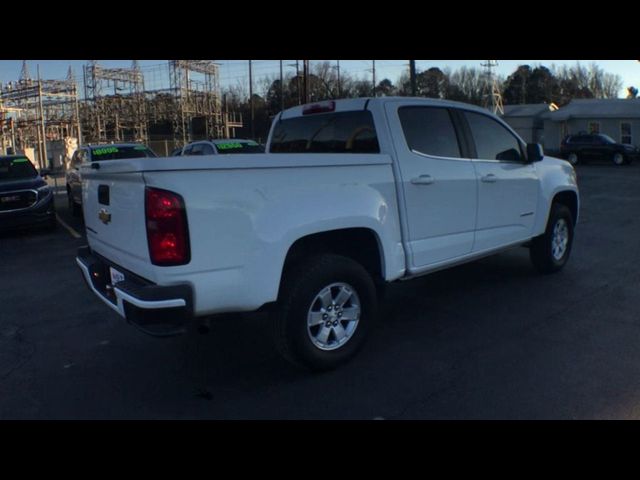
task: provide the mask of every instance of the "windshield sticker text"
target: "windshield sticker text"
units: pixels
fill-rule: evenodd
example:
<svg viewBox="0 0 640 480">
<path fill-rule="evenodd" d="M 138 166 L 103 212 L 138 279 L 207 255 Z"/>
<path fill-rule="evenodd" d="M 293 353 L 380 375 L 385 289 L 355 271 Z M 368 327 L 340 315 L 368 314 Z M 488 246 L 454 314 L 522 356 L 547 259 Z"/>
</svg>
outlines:
<svg viewBox="0 0 640 480">
<path fill-rule="evenodd" d="M 219 150 L 243 148 L 243 145 L 240 143 L 223 143 L 221 144 L 217 144 L 216 146 Z"/>
<path fill-rule="evenodd" d="M 117 147 L 107 147 L 103 148 L 95 149 L 92 151 L 93 155 L 104 155 L 114 153 L 118 153 L 119 151 Z"/>
</svg>

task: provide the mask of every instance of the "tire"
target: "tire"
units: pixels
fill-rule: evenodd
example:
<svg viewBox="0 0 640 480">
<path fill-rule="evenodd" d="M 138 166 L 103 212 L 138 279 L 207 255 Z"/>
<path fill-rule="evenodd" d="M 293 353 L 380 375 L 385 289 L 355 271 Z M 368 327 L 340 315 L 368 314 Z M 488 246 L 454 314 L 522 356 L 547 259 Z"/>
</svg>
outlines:
<svg viewBox="0 0 640 480">
<path fill-rule="evenodd" d="M 567 162 L 568 160 L 570 164 L 574 166 L 579 164 L 580 162 L 580 160 L 577 154 L 578 153 L 571 152 L 573 153 L 569 153 L 567 157 Z"/>
<path fill-rule="evenodd" d="M 362 265 L 347 257 L 330 254 L 322 254 L 307 258 L 285 272 L 278 303 L 272 319 L 276 346 L 283 357 L 295 365 L 314 371 L 323 371 L 336 368 L 353 357 L 363 344 L 375 321 L 377 303 L 375 286 L 372 278 Z M 346 319 L 347 311 L 350 318 Z"/>
<path fill-rule="evenodd" d="M 619 152 L 617 152 L 613 154 L 612 160 L 615 165 L 619 166 L 623 165 L 627 163 L 623 154 Z"/>
<path fill-rule="evenodd" d="M 567 262 L 570 256 L 574 233 L 574 225 L 571 212 L 567 206 L 555 202 L 552 206 L 545 233 L 533 239 L 530 249 L 530 257 L 534 266 L 540 273 L 547 274 L 557 272 L 561 270 Z"/>
</svg>

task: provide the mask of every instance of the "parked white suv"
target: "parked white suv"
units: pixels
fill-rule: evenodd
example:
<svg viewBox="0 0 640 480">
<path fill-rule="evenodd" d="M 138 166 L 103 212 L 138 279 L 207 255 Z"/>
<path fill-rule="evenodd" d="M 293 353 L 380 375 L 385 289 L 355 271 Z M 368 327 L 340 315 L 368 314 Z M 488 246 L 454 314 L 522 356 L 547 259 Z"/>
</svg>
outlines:
<svg viewBox="0 0 640 480">
<path fill-rule="evenodd" d="M 273 122 L 265 154 L 195 157 L 102 162 L 101 169 L 83 169 L 85 193 L 84 213 L 89 246 L 81 248 L 76 260 L 91 290 L 114 311 L 149 332 L 175 332 L 197 318 L 219 313 L 268 309 L 272 315 L 276 343 L 286 359 L 315 370 L 333 368 L 350 358 L 362 345 L 376 317 L 377 287 L 384 283 L 411 278 L 522 245 L 529 246 L 534 267 L 545 274 L 562 269 L 569 257 L 580 207 L 575 171 L 567 161 L 543 156 L 539 144 L 526 145 L 508 125 L 485 109 L 455 102 L 428 99 L 387 97 L 340 100 L 296 107 L 280 113 Z"/>
<path fill-rule="evenodd" d="M 150 148 L 145 145 L 134 143 L 123 143 L 121 144 L 100 144 L 84 145 L 78 148 L 74 153 L 65 175 L 66 179 L 66 188 L 68 204 L 70 212 L 75 216 L 79 216 L 81 212 L 82 200 L 82 181 L 80 167 L 83 164 L 91 164 L 91 162 L 109 160 L 128 158 L 135 158 L 158 157 Z"/>
</svg>

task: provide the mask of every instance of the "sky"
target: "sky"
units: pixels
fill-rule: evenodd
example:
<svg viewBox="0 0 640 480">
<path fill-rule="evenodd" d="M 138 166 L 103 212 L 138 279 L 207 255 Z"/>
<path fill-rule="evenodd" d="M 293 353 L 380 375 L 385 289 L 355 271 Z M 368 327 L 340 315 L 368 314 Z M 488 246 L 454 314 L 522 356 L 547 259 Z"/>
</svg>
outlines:
<svg viewBox="0 0 640 480">
<path fill-rule="evenodd" d="M 574 65 L 578 62 L 586 67 L 594 61 L 607 72 L 620 75 L 623 81 L 623 87 L 619 93 L 620 98 L 626 97 L 626 88 L 632 85 L 640 88 L 640 63 L 636 60 L 498 60 L 498 65 L 495 71 L 506 78 L 521 64 L 535 65 L 540 64 L 547 66 Z M 78 80 L 82 80 L 82 67 L 88 60 L 28 60 L 28 66 L 31 77 L 36 78 L 38 67 L 42 79 L 62 79 L 66 77 L 68 68 L 72 68 Z M 243 83 L 248 86 L 248 60 L 216 60 L 220 65 L 220 83 L 222 87 Z M 376 60 L 376 82 L 388 77 L 394 84 L 402 72 L 408 70 L 408 60 Z M 479 68 L 486 60 L 416 60 L 417 71 L 422 71 L 435 66 L 442 69 L 449 68 L 453 71 L 463 66 Z M 356 78 L 371 78 L 372 60 L 340 60 L 341 72 L 348 72 Z M 253 76 L 256 83 L 266 76 L 279 75 L 279 60 L 253 60 Z M 19 78 L 22 66 L 22 60 L 0 60 L 0 82 L 4 84 Z M 139 64 L 145 73 L 145 83 L 152 71 L 158 71 L 157 66 L 166 64 L 166 60 L 140 60 Z M 131 66 L 131 60 L 100 60 L 99 64 L 107 68 L 126 68 Z M 283 60 L 285 74 L 295 72 L 295 60 Z M 311 60 L 311 64 L 325 60 Z M 337 60 L 328 60 L 335 65 Z"/>
</svg>

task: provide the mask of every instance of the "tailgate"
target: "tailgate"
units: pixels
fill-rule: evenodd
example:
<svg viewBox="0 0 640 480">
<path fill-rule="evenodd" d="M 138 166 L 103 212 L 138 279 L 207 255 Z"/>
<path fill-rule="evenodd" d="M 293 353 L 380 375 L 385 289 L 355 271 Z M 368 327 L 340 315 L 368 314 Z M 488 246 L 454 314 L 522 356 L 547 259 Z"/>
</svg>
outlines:
<svg viewBox="0 0 640 480">
<path fill-rule="evenodd" d="M 82 203 L 87 237 L 90 248 L 112 262 L 150 281 L 155 281 L 154 270 L 149 258 L 145 219 L 145 184 L 142 172 L 125 171 L 121 172 L 114 168 L 96 169 L 82 166 Z"/>
</svg>

